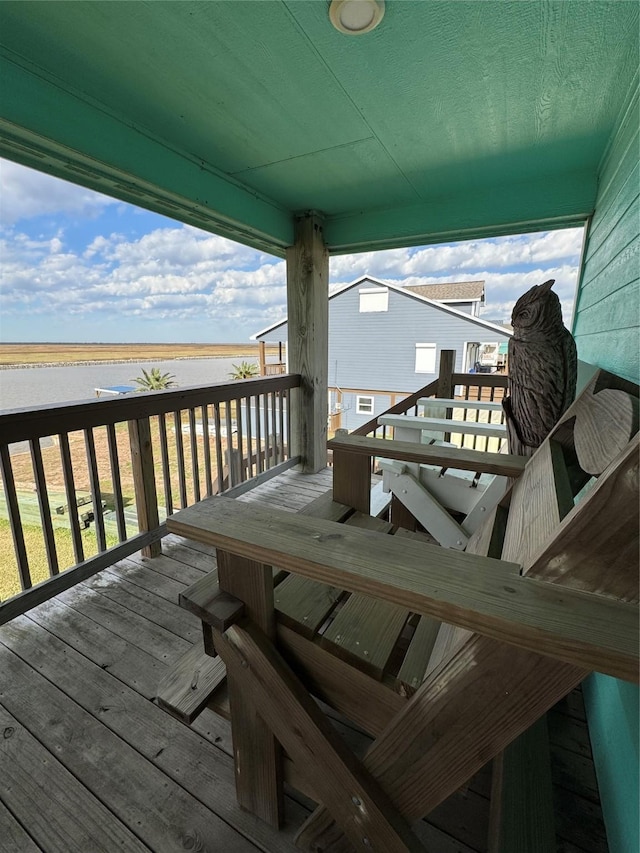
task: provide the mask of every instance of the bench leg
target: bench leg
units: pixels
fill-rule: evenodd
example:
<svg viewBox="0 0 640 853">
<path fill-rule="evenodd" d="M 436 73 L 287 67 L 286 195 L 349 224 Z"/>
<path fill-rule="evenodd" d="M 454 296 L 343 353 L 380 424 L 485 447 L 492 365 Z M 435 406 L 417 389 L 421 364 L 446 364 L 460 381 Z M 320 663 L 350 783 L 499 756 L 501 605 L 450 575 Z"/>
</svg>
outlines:
<svg viewBox="0 0 640 853">
<path fill-rule="evenodd" d="M 351 752 L 268 639 L 251 624 L 233 625 L 223 635 L 216 631 L 216 646 L 245 701 L 259 708 L 262 716 L 277 736 L 310 788 L 316 792 L 317 798 L 325 804 L 355 849 L 371 848 L 389 853 L 424 853 L 423 847 L 386 794 Z"/>
<path fill-rule="evenodd" d="M 228 671 L 227 676 L 235 766 L 236 792 L 239 805 L 275 827 L 279 827 L 283 819 L 282 751 L 272 732 L 258 715 L 255 703 L 242 692 L 235 673 Z M 273 605 L 273 583 L 271 567 L 218 550 L 217 555 L 219 587 L 244 602 L 246 615 L 269 637 L 275 636 L 275 619 Z"/>
</svg>

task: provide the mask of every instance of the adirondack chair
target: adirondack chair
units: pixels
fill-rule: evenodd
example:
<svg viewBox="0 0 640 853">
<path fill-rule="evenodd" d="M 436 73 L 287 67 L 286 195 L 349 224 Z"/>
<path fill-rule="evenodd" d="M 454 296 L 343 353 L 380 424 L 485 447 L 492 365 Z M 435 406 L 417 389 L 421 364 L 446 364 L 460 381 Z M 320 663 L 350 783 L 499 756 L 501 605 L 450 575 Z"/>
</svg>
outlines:
<svg viewBox="0 0 640 853">
<path fill-rule="evenodd" d="M 419 453 L 475 470 L 483 455 L 485 468 L 522 474 L 461 553 L 403 537 L 358 529 L 366 516 L 356 515 L 356 527 L 337 523 L 345 505 L 324 501 L 323 518 L 285 513 L 217 496 L 168 519 L 170 531 L 213 544 L 218 548 L 218 569 L 183 595 L 183 603 L 202 617 L 206 648 L 217 651 L 226 666 L 235 754 L 238 799 L 244 807 L 277 825 L 281 814 L 282 745 L 288 756 L 284 773 L 320 804 L 298 834 L 298 844 L 307 850 L 421 850 L 410 824 L 427 814 L 527 729 L 593 670 L 638 681 L 638 388 L 601 370 L 526 465 L 497 455 L 409 445 L 410 460 Z M 369 477 L 371 455 L 379 455 L 380 440 L 346 437 L 334 445 L 337 490 L 361 497 L 358 475 Z M 335 734 L 310 695 L 320 696 L 376 737 L 362 762 L 356 759 Z M 318 630 L 342 600 L 342 589 L 352 593 L 335 617 L 349 634 L 349 644 L 325 641 Z M 307 584 L 306 607 L 278 607 L 283 595 L 273 565 L 290 573 L 281 584 L 297 585 L 296 602 Z M 377 649 L 390 634 L 400 641 L 379 658 Z"/>
</svg>

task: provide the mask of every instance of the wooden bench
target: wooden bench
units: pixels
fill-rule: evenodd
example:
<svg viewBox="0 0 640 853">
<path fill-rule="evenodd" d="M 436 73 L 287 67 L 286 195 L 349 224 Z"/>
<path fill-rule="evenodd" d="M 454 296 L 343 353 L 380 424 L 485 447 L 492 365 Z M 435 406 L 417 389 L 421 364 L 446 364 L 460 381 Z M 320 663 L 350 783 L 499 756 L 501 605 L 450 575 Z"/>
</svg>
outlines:
<svg viewBox="0 0 640 853">
<path fill-rule="evenodd" d="M 171 531 L 218 547 L 218 578 L 211 577 L 207 607 L 199 610 L 207 639 L 226 662 L 240 804 L 276 825 L 281 818 L 281 755 L 278 743 L 284 747 L 302 789 L 322 804 L 301 830 L 298 843 L 314 850 L 345 835 L 354 845 L 393 851 L 420 850 L 409 826 L 463 784 L 488 760 L 500 753 L 593 669 L 631 680 L 638 679 L 637 492 L 637 388 L 608 374 L 599 373 L 525 468 L 519 480 L 469 542 L 465 554 L 438 548 L 407 536 L 395 536 L 307 515 L 296 515 L 216 497 L 174 515 L 167 523 Z M 320 697 L 377 737 L 361 763 L 337 739 L 308 693 Z M 358 634 L 358 621 L 378 605 L 388 610 L 390 629 Z M 292 597 L 280 596 L 271 565 L 300 578 Z M 348 487 L 350 478 L 339 474 L 340 453 L 335 453 L 336 485 Z M 353 610 L 325 640 L 324 635 L 349 605 Z M 593 474 L 597 482 L 579 502 L 573 502 Z M 183 604 L 194 608 L 194 590 L 183 595 Z M 364 448 L 362 470 L 368 469 L 370 449 Z M 395 634 L 394 652 L 387 651 Z"/>
</svg>

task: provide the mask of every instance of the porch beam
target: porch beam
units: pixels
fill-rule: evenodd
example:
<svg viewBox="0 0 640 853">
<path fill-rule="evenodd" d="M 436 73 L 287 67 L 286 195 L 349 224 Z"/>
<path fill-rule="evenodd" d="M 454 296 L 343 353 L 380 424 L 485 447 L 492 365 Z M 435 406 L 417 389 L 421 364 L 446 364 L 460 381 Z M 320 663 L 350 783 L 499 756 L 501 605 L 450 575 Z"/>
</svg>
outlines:
<svg viewBox="0 0 640 853">
<path fill-rule="evenodd" d="M 326 451 L 328 407 L 328 252 L 324 242 L 321 219 L 316 213 L 309 213 L 296 218 L 295 243 L 286 252 L 287 271 L 288 345 L 289 370 L 301 375 L 300 387 L 293 390 L 291 397 L 292 415 L 291 456 L 301 456 L 301 468 L 304 473 L 315 473 L 326 467 Z"/>
<path fill-rule="evenodd" d="M 195 156 L 174 150 L 134 125 L 129 117 L 110 112 L 91 102 L 81 93 L 61 86 L 58 80 L 47 79 L 46 72 L 26 67 L 18 59 L 0 56 L 0 74 L 3 80 L 3 114 L 0 118 L 0 154 L 7 158 L 63 179 L 68 180 L 281 257 L 292 238 L 291 216 L 279 203 L 246 187 Z"/>
<path fill-rule="evenodd" d="M 552 173 L 521 182 L 492 186 L 490 192 L 465 193 L 463 198 L 454 194 L 446 198 L 427 199 L 415 205 L 391 206 L 370 211 L 355 211 L 328 216 L 325 225 L 325 238 L 332 255 L 447 242 L 545 230 L 581 226 L 593 211 L 597 189 L 597 176 L 593 169 L 560 174 Z M 522 198 L 526 200 L 524 215 Z"/>
</svg>

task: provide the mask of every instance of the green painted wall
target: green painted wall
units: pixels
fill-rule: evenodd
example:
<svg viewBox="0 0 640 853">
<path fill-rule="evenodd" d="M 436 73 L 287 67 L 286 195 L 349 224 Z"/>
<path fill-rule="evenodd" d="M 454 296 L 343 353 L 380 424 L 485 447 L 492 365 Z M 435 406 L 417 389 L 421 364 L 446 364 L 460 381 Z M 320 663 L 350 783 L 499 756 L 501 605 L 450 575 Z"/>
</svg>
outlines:
<svg viewBox="0 0 640 853">
<path fill-rule="evenodd" d="M 640 381 L 639 357 L 640 283 L 640 239 L 639 116 L 638 83 L 636 79 L 626 110 L 600 170 L 597 200 L 586 245 L 574 325 L 574 333 L 580 358 L 610 370 L 636 382 Z M 602 675 L 593 675 L 585 682 L 584 692 L 593 750 L 609 844 L 611 853 L 637 853 L 640 848 L 639 821 L 639 692 L 637 686 Z"/>
</svg>

